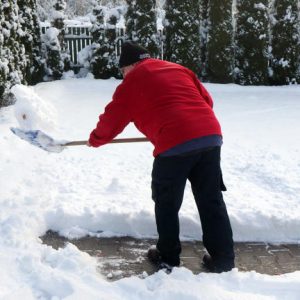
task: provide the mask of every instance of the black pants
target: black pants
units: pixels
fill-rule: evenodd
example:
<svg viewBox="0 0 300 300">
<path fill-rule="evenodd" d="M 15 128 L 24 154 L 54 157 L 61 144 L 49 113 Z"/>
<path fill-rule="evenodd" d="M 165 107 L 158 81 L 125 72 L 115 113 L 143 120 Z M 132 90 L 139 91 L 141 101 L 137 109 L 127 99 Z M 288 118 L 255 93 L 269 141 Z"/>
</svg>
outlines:
<svg viewBox="0 0 300 300">
<path fill-rule="evenodd" d="M 203 243 L 208 252 L 213 258 L 222 260 L 234 261 L 234 256 L 232 231 L 225 204 L 223 200 L 222 190 L 226 190 L 223 182 L 220 164 L 220 146 L 199 151 L 176 156 L 164 157 L 157 156 L 154 161 L 152 175 L 152 197 L 155 203 L 155 212 L 157 228 L 159 237 L 157 247 L 161 254 L 163 260 L 171 265 L 176 266 L 180 264 L 180 260 L 181 246 L 179 238 L 179 220 L 178 215 L 182 202 L 187 178 L 189 179 L 200 217 L 203 234 Z"/>
</svg>

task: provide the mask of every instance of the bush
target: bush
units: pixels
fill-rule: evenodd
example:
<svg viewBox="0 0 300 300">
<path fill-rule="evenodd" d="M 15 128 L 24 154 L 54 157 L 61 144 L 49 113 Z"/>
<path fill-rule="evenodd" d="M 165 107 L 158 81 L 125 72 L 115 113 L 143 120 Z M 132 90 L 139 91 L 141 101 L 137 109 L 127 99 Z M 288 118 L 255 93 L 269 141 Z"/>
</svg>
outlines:
<svg viewBox="0 0 300 300">
<path fill-rule="evenodd" d="M 221 1 L 217 0 L 208 0 L 208 25 L 206 30 L 207 34 L 207 39 L 206 70 L 206 78 L 204 78 L 210 82 L 225 83 L 233 82 L 232 69 L 233 71 L 233 47 L 232 2 L 231 0 L 225 0 Z"/>
<path fill-rule="evenodd" d="M 178 0 L 166 0 L 166 26 L 165 30 L 166 34 L 165 57 L 166 59 L 183 65 L 192 70 L 199 75 L 200 71 L 200 24 L 199 19 L 200 9 L 199 0 L 184 1 Z"/>
<path fill-rule="evenodd" d="M 288 84 L 300 82 L 299 65 L 300 61 L 300 46 L 298 26 L 299 26 L 297 0 L 275 0 L 273 8 L 274 16 L 272 20 L 272 53 L 271 68 L 272 66 L 271 80 L 272 84 Z"/>
<path fill-rule="evenodd" d="M 269 55 L 268 42 L 269 38 L 268 33 L 268 0 L 237 0 L 237 11 L 235 45 L 235 81 L 240 84 L 247 85 L 262 85 L 268 83 L 268 71 Z"/>
<path fill-rule="evenodd" d="M 128 7 L 127 12 L 125 16 L 126 22 L 126 38 L 135 42 L 145 47 L 150 53 L 152 57 L 158 57 L 159 55 L 158 37 L 156 21 L 156 13 L 155 8 L 156 0 L 137 0 L 133 1 L 127 0 Z"/>
</svg>

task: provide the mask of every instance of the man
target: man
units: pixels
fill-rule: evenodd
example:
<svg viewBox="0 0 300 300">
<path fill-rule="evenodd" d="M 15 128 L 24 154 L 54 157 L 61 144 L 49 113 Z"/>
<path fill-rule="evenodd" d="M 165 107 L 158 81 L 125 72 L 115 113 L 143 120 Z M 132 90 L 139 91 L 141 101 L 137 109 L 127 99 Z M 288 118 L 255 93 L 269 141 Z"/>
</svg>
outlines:
<svg viewBox="0 0 300 300">
<path fill-rule="evenodd" d="M 192 71 L 178 64 L 151 58 L 147 50 L 140 46 L 131 42 L 125 42 L 122 47 L 119 65 L 125 79 L 117 88 L 113 96 L 113 100 L 106 106 L 105 111 L 99 118 L 98 126 L 90 133 L 89 146 L 98 147 L 109 142 L 117 135 L 131 122 L 151 141 L 155 148 L 153 153 L 155 157 L 152 174 L 152 197 L 155 203 L 155 215 L 159 238 L 156 247 L 148 250 L 148 259 L 157 265 L 159 269 L 166 269 L 169 273 L 173 266 L 180 266 L 181 245 L 179 238 L 179 223 L 178 214 L 183 198 L 184 191 L 187 179 L 191 182 L 192 191 L 198 208 L 203 232 L 203 243 L 208 252 L 203 258 L 203 265 L 212 272 L 218 273 L 231 270 L 234 266 L 234 255 L 232 235 L 232 231 L 225 204 L 222 197 L 222 190 L 226 190 L 222 178 L 220 163 L 220 151 L 222 143 L 222 135 L 219 123 L 212 109 L 213 102 L 209 94 Z"/>
</svg>

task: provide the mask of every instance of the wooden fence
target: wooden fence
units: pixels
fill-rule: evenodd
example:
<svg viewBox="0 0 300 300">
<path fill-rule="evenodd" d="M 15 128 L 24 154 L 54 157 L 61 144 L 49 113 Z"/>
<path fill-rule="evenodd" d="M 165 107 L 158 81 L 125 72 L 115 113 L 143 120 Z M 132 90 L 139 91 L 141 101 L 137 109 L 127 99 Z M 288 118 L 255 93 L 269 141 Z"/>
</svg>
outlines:
<svg viewBox="0 0 300 300">
<path fill-rule="evenodd" d="M 78 52 L 79 52 L 87 46 L 91 44 L 92 42 L 92 37 L 90 31 L 90 27 L 68 27 L 66 28 L 65 39 L 66 45 L 71 57 L 71 61 L 72 61 L 74 65 L 78 65 Z"/>
<path fill-rule="evenodd" d="M 81 27 L 77 26 L 73 27 L 72 26 L 68 26 L 67 25 L 64 39 L 71 57 L 71 61 L 73 62 L 74 66 L 78 66 L 80 65 L 78 61 L 78 53 L 87 46 L 92 44 L 91 27 L 92 26 L 87 26 Z M 118 57 L 120 54 L 122 42 L 121 36 L 125 35 L 124 34 L 124 30 L 122 29 L 117 29 L 117 36 L 121 37 L 117 39 L 116 46 L 116 53 Z M 42 34 L 45 34 L 46 30 L 50 27 L 42 26 L 41 29 Z"/>
<path fill-rule="evenodd" d="M 65 38 L 64 39 L 71 57 L 71 60 L 75 68 L 76 67 L 80 67 L 78 60 L 78 53 L 87 46 L 92 44 L 91 26 L 66 26 Z M 125 33 L 123 28 L 117 28 L 116 31 L 117 40 L 116 41 L 115 51 L 117 56 L 120 56 L 123 39 Z M 159 58 L 164 59 L 164 47 L 163 34 L 162 30 L 158 30 L 158 37 L 160 46 L 159 53 Z M 50 26 L 42 26 L 41 29 L 43 35 Z"/>
</svg>

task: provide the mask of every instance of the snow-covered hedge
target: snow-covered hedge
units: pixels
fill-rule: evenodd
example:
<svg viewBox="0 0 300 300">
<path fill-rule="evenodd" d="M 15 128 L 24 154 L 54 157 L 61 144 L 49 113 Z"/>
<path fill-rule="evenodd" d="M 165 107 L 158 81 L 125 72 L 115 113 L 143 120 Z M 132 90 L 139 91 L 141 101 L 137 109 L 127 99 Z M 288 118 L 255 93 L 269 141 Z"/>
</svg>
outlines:
<svg viewBox="0 0 300 300">
<path fill-rule="evenodd" d="M 153 57 L 159 57 L 159 49 L 158 34 L 156 18 L 156 11 L 155 9 L 156 5 L 156 1 L 150 0 L 134 0 L 136 1 L 127 0 L 127 12 L 125 16 L 126 22 L 126 38 L 134 41 L 142 45 L 147 48 Z"/>
<path fill-rule="evenodd" d="M 92 23 L 93 25 L 91 29 L 93 40 L 92 47 L 89 47 L 91 54 L 85 57 L 91 57 L 90 64 L 90 68 L 95 77 L 96 78 L 107 79 L 111 77 L 120 77 L 118 66 L 118 60 L 115 49 L 117 41 L 116 28 L 121 15 L 119 10 L 111 9 L 101 6 L 96 6 L 93 10 Z"/>
<path fill-rule="evenodd" d="M 268 83 L 268 66 L 270 54 L 268 47 L 269 34 L 268 33 L 268 0 L 237 0 L 236 36 L 235 37 L 235 79 L 237 83 L 243 84 L 255 84 L 253 85 L 263 84 L 263 85 Z"/>
<path fill-rule="evenodd" d="M 245 85 L 280 84 L 300 83 L 300 0 L 194 0 L 190 1 L 172 0 L 159 1 L 151 0 L 101 1 L 102 6 L 92 0 L 79 5 L 80 0 L 1 0 L 0 12 L 0 105 L 5 104 L 10 88 L 15 84 L 34 84 L 44 79 L 60 79 L 69 68 L 71 63 L 64 40 L 65 19 L 81 11 L 87 13 L 86 18 L 91 18 L 93 43 L 85 49 L 79 57 L 82 64 L 98 78 L 121 77 L 117 68 L 120 43 L 127 38 L 140 43 L 149 49 L 153 57 L 159 57 L 182 64 L 193 70 L 203 81 L 218 82 L 233 82 Z M 43 19 L 47 18 L 52 27 L 41 39 L 38 15 Z"/>
<path fill-rule="evenodd" d="M 209 0 L 208 3 L 206 33 L 207 33 L 206 48 L 205 63 L 202 68 L 205 68 L 205 76 L 202 78 L 211 82 L 226 83 L 234 81 L 232 75 L 234 54 L 233 49 L 233 28 L 232 5 L 232 0 L 226 0 L 221 1 L 217 0 Z"/>
<path fill-rule="evenodd" d="M 186 1 L 176 0 L 166 0 L 166 4 L 165 7 L 166 11 L 165 32 L 166 38 L 165 59 L 182 64 L 194 71 L 196 74 L 200 75 L 200 36 L 199 1 L 197 0 Z"/>
<path fill-rule="evenodd" d="M 18 0 L 2 0 L 0 7 L 0 106 L 9 104 L 10 98 L 10 87 L 20 83 L 33 84 L 41 80 L 42 61 L 40 55 L 41 44 L 40 40 L 39 25 L 37 17 L 36 3 L 32 0 L 26 1 Z"/>
<path fill-rule="evenodd" d="M 54 10 L 52 11 L 51 18 L 51 23 L 52 27 L 49 28 L 43 36 L 43 56 L 45 59 L 45 75 L 44 80 L 60 79 L 63 75 L 63 72 L 69 71 L 71 66 L 70 56 L 67 51 L 65 42 L 64 38 L 65 34 L 65 25 L 64 21 L 66 17 L 65 12 L 66 4 L 65 0 L 57 0 L 53 6 Z"/>
<path fill-rule="evenodd" d="M 294 83 L 300 79 L 300 47 L 299 34 L 300 26 L 299 22 L 300 6 L 300 2 L 297 0 L 274 0 L 271 7 L 272 11 L 271 28 L 271 51 L 272 55 L 271 60 L 272 74 L 271 78 L 273 84 L 287 84 Z"/>
</svg>

